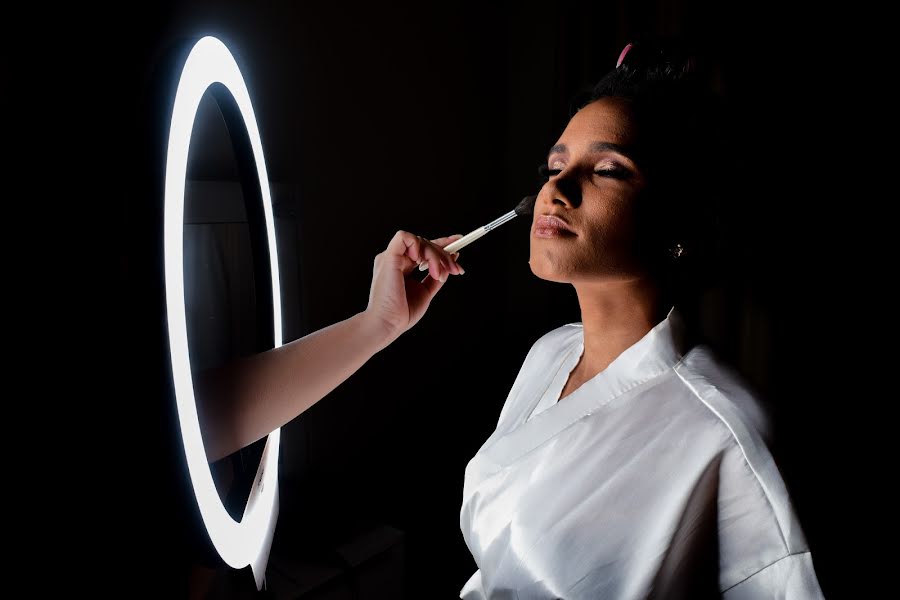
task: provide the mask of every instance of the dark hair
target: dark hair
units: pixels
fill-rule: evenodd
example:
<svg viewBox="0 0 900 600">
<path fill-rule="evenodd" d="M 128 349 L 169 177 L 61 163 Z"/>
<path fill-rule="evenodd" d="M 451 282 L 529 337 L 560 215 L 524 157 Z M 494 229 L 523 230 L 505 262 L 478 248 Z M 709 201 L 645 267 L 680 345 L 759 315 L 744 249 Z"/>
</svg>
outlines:
<svg viewBox="0 0 900 600">
<path fill-rule="evenodd" d="M 639 229 L 639 250 L 645 263 L 652 269 L 672 302 L 679 303 L 691 299 L 714 279 L 715 265 L 721 244 L 718 206 L 725 187 L 727 156 L 723 135 L 724 117 L 721 101 L 703 81 L 694 57 L 683 45 L 637 42 L 627 51 L 618 66 L 605 75 L 579 104 L 579 108 L 603 98 L 611 97 L 628 101 L 639 130 L 639 152 L 635 157 L 647 177 L 648 185 L 638 207 Z"/>
</svg>

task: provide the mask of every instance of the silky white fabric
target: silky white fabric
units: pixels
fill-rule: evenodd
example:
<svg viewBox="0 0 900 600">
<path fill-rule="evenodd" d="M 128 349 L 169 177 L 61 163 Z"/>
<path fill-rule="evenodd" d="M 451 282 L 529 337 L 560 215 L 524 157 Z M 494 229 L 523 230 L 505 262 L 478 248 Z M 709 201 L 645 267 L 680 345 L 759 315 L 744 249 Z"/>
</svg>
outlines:
<svg viewBox="0 0 900 600">
<path fill-rule="evenodd" d="M 810 554 L 779 473 L 763 441 L 767 423 L 757 401 L 701 347 L 680 355 L 678 315 L 672 314 L 621 355 L 609 367 L 557 403 L 561 390 L 584 350 L 581 324 L 566 325 L 545 335 L 531 348 L 501 412 L 498 426 L 466 468 L 460 524 L 466 542 L 479 568 L 459 593 L 466 600 L 613 599 L 694 597 L 705 568 L 712 591 L 729 599 L 770 598 L 801 599 L 822 598 Z"/>
</svg>

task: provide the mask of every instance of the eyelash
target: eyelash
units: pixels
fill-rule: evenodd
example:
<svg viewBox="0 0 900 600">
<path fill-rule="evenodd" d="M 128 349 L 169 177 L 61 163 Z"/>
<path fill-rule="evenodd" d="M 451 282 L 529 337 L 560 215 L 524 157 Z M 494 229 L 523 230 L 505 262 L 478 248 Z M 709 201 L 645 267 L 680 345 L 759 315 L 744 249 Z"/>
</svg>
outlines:
<svg viewBox="0 0 900 600">
<path fill-rule="evenodd" d="M 545 164 L 541 164 L 538 168 L 538 174 L 540 178 L 544 180 L 548 180 L 552 176 L 558 175 L 561 171 L 557 169 L 551 169 Z"/>
<path fill-rule="evenodd" d="M 605 169 L 595 170 L 594 174 L 601 176 L 614 178 L 615 179 L 626 179 L 628 176 L 628 172 L 623 168 L 618 166 L 612 169 Z M 541 164 L 538 168 L 538 173 L 541 178 L 546 181 L 551 177 L 559 174 L 562 171 L 558 169 L 551 169 L 545 164 Z"/>
</svg>

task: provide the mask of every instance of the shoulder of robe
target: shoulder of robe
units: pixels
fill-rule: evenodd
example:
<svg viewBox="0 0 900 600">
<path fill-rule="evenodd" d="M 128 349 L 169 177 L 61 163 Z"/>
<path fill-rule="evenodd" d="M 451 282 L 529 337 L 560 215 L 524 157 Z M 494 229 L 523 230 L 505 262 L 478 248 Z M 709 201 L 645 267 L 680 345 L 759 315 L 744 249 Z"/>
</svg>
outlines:
<svg viewBox="0 0 900 600">
<path fill-rule="evenodd" d="M 675 369 L 680 378 L 699 397 L 708 401 L 711 408 L 722 407 L 728 409 L 717 416 L 727 422 L 737 418 L 756 431 L 766 442 L 770 441 L 771 427 L 769 416 L 763 404 L 745 380 L 732 368 L 716 358 L 710 350 L 702 345 L 692 349 L 684 356 Z"/>
</svg>

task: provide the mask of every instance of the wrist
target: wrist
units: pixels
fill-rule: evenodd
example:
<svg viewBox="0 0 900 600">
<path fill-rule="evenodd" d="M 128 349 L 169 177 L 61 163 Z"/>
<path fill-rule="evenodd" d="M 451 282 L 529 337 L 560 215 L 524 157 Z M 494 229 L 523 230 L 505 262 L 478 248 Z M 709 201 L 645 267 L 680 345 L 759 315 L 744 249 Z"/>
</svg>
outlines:
<svg viewBox="0 0 900 600">
<path fill-rule="evenodd" d="M 373 345 L 375 353 L 382 350 L 399 337 L 402 332 L 393 327 L 371 311 L 367 309 L 359 313 L 352 318 L 358 321 L 358 324 L 362 337 Z"/>
</svg>

